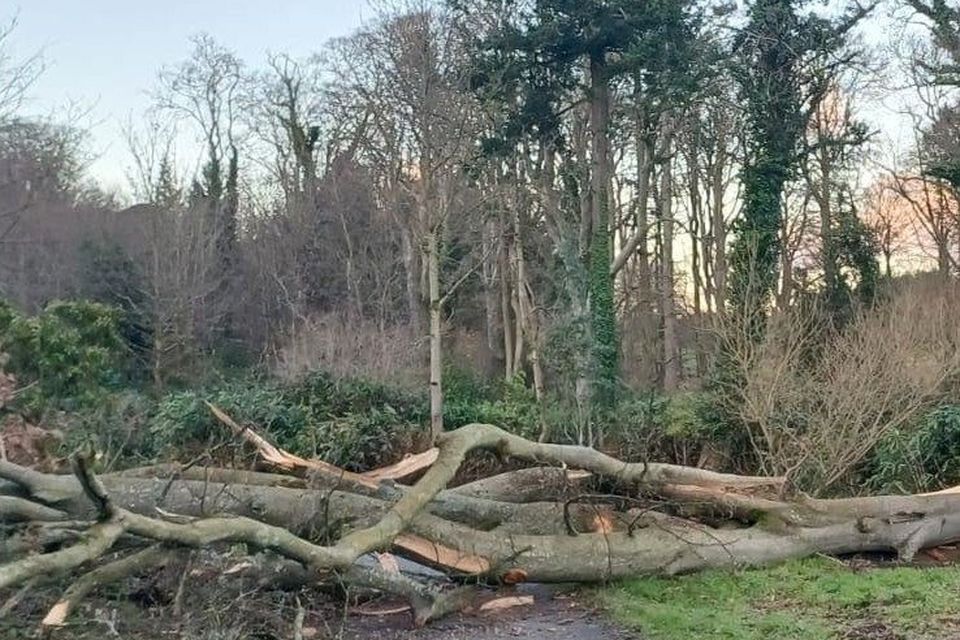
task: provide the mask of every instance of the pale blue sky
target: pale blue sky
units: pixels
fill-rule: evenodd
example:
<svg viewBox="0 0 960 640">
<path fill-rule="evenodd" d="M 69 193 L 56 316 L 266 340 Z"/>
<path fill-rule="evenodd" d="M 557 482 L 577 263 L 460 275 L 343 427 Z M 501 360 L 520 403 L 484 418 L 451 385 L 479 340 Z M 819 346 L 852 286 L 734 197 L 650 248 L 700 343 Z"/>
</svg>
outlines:
<svg viewBox="0 0 960 640">
<path fill-rule="evenodd" d="M 150 102 L 145 92 L 154 87 L 159 67 L 180 62 L 190 53 L 190 36 L 206 31 L 252 66 L 262 65 L 267 51 L 288 53 L 298 58 L 320 50 L 328 39 L 350 33 L 375 13 L 365 0 L 14 0 L 10 5 L 0 0 L 0 21 L 19 14 L 19 24 L 11 40 L 16 54 L 22 57 L 43 49 L 48 68 L 32 90 L 29 113 L 51 113 L 72 101 L 92 108 L 86 122 L 91 130 L 91 151 L 97 155 L 90 174 L 110 190 L 127 190 L 126 171 L 131 161 L 120 131 L 128 116 L 139 117 Z M 890 139 L 898 139 L 904 120 L 892 112 L 901 100 L 889 85 L 861 107 L 870 122 Z M 880 11 L 862 28 L 867 44 L 877 46 L 904 28 L 903 17 Z"/>
<path fill-rule="evenodd" d="M 159 67 L 181 61 L 190 51 L 189 36 L 207 31 L 250 65 L 261 64 L 267 51 L 286 52 L 298 57 L 318 51 L 326 40 L 351 32 L 371 13 L 365 0 L 16 0 L 11 6 L 0 1 L 0 20 L 19 13 L 19 24 L 11 40 L 17 55 L 24 56 L 42 48 L 49 66 L 31 93 L 30 112 L 46 113 L 74 100 L 91 106 L 93 150 L 100 156 L 90 171 L 110 187 L 124 187 L 124 167 L 129 164 L 120 132 L 122 123 L 131 112 L 138 115 L 149 103 L 144 93 L 153 86 Z"/>
</svg>

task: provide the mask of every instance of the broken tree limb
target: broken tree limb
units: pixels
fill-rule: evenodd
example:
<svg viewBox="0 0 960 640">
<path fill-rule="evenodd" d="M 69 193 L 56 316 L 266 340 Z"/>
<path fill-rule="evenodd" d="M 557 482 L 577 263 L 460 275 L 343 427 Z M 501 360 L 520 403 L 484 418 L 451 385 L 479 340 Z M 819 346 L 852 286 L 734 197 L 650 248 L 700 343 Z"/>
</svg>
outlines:
<svg viewBox="0 0 960 640">
<path fill-rule="evenodd" d="M 373 486 L 382 480 L 400 480 L 413 475 L 429 467 L 436 461 L 439 451 L 436 446 L 422 453 L 408 456 L 394 464 L 362 473 L 353 473 L 326 462 L 313 459 L 306 459 L 281 449 L 250 427 L 242 427 L 220 408 L 210 403 L 206 404 L 215 417 L 235 434 L 254 446 L 260 455 L 270 466 L 288 472 L 316 473 L 350 482 L 368 486 Z"/>
<path fill-rule="evenodd" d="M 53 521 L 62 520 L 67 516 L 64 512 L 21 498 L 13 496 L 0 496 L 0 523 L 15 521 Z"/>
<path fill-rule="evenodd" d="M 447 433 L 445 437 L 462 439 L 469 444 L 468 450 L 480 448 L 495 450 L 505 456 L 512 456 L 534 462 L 550 464 L 589 471 L 625 483 L 631 482 L 654 485 L 665 483 L 744 488 L 766 487 L 775 490 L 783 489 L 785 477 L 746 476 L 716 472 L 698 468 L 663 463 L 643 462 L 635 463 L 625 462 L 594 449 L 581 446 L 542 443 L 530 441 L 492 425 L 472 424 Z"/>
<path fill-rule="evenodd" d="M 322 461 L 303 458 L 287 452 L 277 447 L 249 427 L 242 427 L 223 411 L 207 401 L 206 406 L 220 422 L 230 428 L 234 434 L 253 445 L 264 461 L 270 466 L 286 472 L 306 472 L 317 473 L 372 487 L 376 487 L 376 482 L 365 478 L 360 474 L 353 473 Z"/>
<path fill-rule="evenodd" d="M 335 574 L 345 581 L 407 594 L 419 618 L 430 617 L 446 596 L 404 576 L 356 563 L 359 556 L 386 549 L 436 566 L 453 576 L 469 575 L 511 583 L 522 581 L 593 582 L 641 574 L 670 574 L 712 567 L 734 567 L 769 563 L 811 554 L 890 550 L 907 559 L 919 549 L 960 539 L 960 495 L 885 496 L 824 500 L 785 495 L 783 479 L 732 475 L 674 465 L 628 463 L 584 447 L 534 443 L 489 425 L 471 425 L 441 435 L 437 460 L 414 485 L 339 483 L 326 475 L 318 482 L 324 489 L 269 485 L 269 474 L 250 475 L 251 484 L 210 482 L 213 471 L 203 470 L 203 480 L 175 476 L 151 479 L 118 474 L 95 478 L 50 476 L 0 461 L 0 478 L 15 483 L 20 493 L 78 520 L 93 514 L 103 519 L 96 527 L 118 522 L 124 534 L 168 544 L 198 547 L 225 542 L 243 542 L 299 562 L 318 581 Z M 538 485 L 528 496 L 563 495 L 563 502 L 510 502 L 509 482 L 503 482 L 447 489 L 467 456 L 476 449 L 487 449 L 554 469 L 506 476 L 516 483 L 525 475 L 560 478 L 562 485 Z M 621 494 L 569 494 L 569 469 L 593 475 Z M 713 527 L 675 515 L 701 510 L 738 516 L 724 527 Z M 80 544 L 37 557 L 44 558 L 77 548 Z M 157 518 L 167 511 L 190 517 Z M 0 576 L 18 562 L 0 568 Z M 517 486 L 516 495 L 529 489 Z M 30 577 L 21 569 L 19 579 Z"/>
<path fill-rule="evenodd" d="M 401 480 L 409 477 L 429 467 L 436 461 L 439 454 L 439 448 L 433 447 L 424 452 L 408 456 L 395 464 L 362 473 L 364 477 L 374 481 L 391 480 Z"/>
</svg>

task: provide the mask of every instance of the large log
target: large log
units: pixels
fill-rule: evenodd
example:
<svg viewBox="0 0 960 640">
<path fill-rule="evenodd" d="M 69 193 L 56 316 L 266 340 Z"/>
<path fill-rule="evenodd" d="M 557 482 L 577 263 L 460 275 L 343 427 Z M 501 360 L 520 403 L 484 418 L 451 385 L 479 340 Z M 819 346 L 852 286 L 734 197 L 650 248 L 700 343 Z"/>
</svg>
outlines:
<svg viewBox="0 0 960 640">
<path fill-rule="evenodd" d="M 413 487 L 348 479 L 333 484 L 328 473 L 315 485 L 272 486 L 270 474 L 208 470 L 174 472 L 163 478 L 137 477 L 145 472 L 106 476 L 102 479 L 47 475 L 0 461 L 0 479 L 13 483 L 52 518 L 55 509 L 72 519 L 99 518 L 99 523 L 73 547 L 0 566 L 0 584 L 14 584 L 51 567 L 73 567 L 102 553 L 124 534 L 168 544 L 199 546 L 239 540 L 303 563 L 320 579 L 329 571 L 339 571 L 357 583 L 375 584 L 409 597 L 420 621 L 447 610 L 452 601 L 427 594 L 406 579 L 371 573 L 355 563 L 361 555 L 388 547 L 455 574 L 469 574 L 502 581 L 599 581 L 639 574 L 671 574 L 707 568 L 764 564 L 811 554 L 890 550 L 909 560 L 918 549 L 960 539 L 960 495 L 954 493 L 819 500 L 787 495 L 783 479 L 731 475 L 673 465 L 626 463 L 588 448 L 530 442 L 489 425 L 469 425 L 440 437 L 438 459 Z M 513 496 L 504 478 L 446 490 L 467 455 L 478 447 L 555 468 L 513 473 L 510 479 L 559 477 L 562 483 L 542 483 L 532 492 L 519 485 Z M 576 494 L 567 469 L 591 473 L 617 489 L 615 497 Z M 671 514 L 688 510 L 732 517 L 740 526 L 716 528 Z M 523 497 L 571 498 L 566 502 L 507 502 L 523 493 Z M 156 514 L 176 513 L 190 520 L 157 519 Z"/>
</svg>

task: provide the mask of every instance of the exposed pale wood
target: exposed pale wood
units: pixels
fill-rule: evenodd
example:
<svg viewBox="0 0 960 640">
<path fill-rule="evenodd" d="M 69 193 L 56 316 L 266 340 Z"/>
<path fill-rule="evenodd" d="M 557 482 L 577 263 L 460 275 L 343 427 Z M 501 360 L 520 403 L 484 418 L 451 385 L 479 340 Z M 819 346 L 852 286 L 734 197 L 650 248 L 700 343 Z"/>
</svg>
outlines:
<svg viewBox="0 0 960 640">
<path fill-rule="evenodd" d="M 410 610 L 412 606 L 399 604 L 400 605 L 378 606 L 380 607 L 360 606 L 349 609 L 352 614 L 363 616 L 380 617 L 394 615 L 406 612 Z"/>
<path fill-rule="evenodd" d="M 322 461 L 302 458 L 278 448 L 250 427 L 242 427 L 223 411 L 208 401 L 206 405 L 217 419 L 232 430 L 234 434 L 242 438 L 255 447 L 265 462 L 272 467 L 289 472 L 300 471 L 319 473 L 374 488 L 378 482 L 367 478 L 362 475 L 347 471 L 336 466 Z"/>
<path fill-rule="evenodd" d="M 491 613 L 520 606 L 532 606 L 534 603 L 534 597 L 531 595 L 524 595 L 522 596 L 508 596 L 498 597 L 487 601 L 479 606 L 478 611 L 482 613 Z"/>
<path fill-rule="evenodd" d="M 436 446 L 424 452 L 408 456 L 395 464 L 365 472 L 361 474 L 364 478 L 375 481 L 388 480 L 402 480 L 433 465 L 439 454 L 439 450 Z"/>
<path fill-rule="evenodd" d="M 465 574 L 484 574 L 490 570 L 490 563 L 487 559 L 436 543 L 416 535 L 402 534 L 394 539 L 393 544 L 411 554 L 415 557 L 430 564 Z"/>
<path fill-rule="evenodd" d="M 399 563 L 394 555 L 389 553 L 374 553 L 380 567 L 389 573 L 398 574 L 400 573 Z"/>
</svg>

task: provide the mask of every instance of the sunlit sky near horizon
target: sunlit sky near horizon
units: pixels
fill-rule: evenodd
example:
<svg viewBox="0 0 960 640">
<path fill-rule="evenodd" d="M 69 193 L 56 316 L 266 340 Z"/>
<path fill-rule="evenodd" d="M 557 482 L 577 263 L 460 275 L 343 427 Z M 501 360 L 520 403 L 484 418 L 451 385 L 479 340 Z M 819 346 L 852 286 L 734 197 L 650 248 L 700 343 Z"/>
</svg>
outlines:
<svg viewBox="0 0 960 640">
<path fill-rule="evenodd" d="M 41 49 L 48 67 L 31 92 L 26 109 L 29 114 L 55 113 L 71 103 L 88 112 L 81 123 L 90 129 L 90 148 L 95 157 L 89 173 L 109 190 L 126 191 L 130 158 L 122 134 L 123 122 L 140 117 L 150 102 L 147 91 L 155 86 L 158 69 L 181 62 L 190 52 L 189 37 L 205 31 L 251 66 L 261 66 L 268 52 L 284 52 L 298 58 L 318 51 L 331 38 L 349 34 L 375 13 L 364 0 L 141 0 L 22 0 L 7 10 L 0 6 L 0 21 L 17 15 L 19 23 L 10 42 L 15 56 L 24 57 Z M 864 113 L 885 138 L 896 140 L 901 121 L 893 112 L 897 100 L 875 100 Z M 864 38 L 871 46 L 881 43 L 897 26 L 883 13 L 864 28 Z"/>
<path fill-rule="evenodd" d="M 138 117 L 150 103 L 147 91 L 154 86 L 159 68 L 181 62 L 190 52 L 189 37 L 205 31 L 249 64 L 261 64 L 269 51 L 288 53 L 297 58 L 318 51 L 328 39 L 346 34 L 359 27 L 369 11 L 366 0 L 91 0 L 23 0 L 6 10 L 0 2 L 0 21 L 17 15 L 18 23 L 11 40 L 15 55 L 22 58 L 41 49 L 48 67 L 33 88 L 26 110 L 37 115 L 53 112 L 73 103 L 90 112 L 82 121 L 90 125 L 92 152 L 97 156 L 89 172 L 109 189 L 126 189 L 126 168 L 130 163 L 122 133 L 122 124 L 131 116 Z"/>
</svg>

